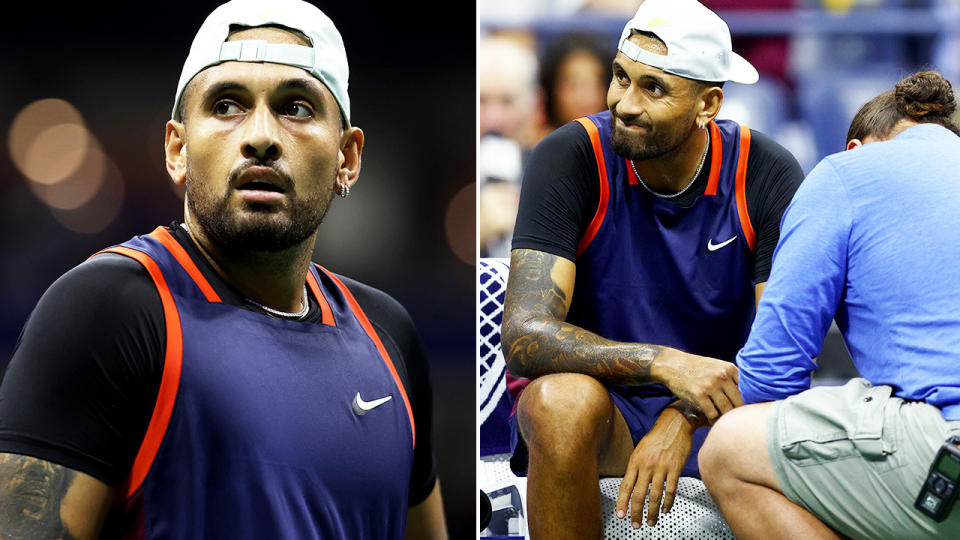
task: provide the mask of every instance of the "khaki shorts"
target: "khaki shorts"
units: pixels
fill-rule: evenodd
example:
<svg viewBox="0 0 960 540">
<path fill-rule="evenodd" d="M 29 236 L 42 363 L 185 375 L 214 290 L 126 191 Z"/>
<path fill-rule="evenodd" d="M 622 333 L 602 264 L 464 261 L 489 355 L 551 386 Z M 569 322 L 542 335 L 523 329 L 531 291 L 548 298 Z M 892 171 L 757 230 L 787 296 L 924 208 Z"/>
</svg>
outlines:
<svg viewBox="0 0 960 540">
<path fill-rule="evenodd" d="M 923 402 L 911 402 L 891 396 L 891 386 L 874 386 L 859 377 L 840 387 L 817 387 L 776 403 L 770 409 L 767 424 L 767 446 L 779 484 L 787 498 L 807 509 L 835 530 L 851 538 L 880 539 L 960 538 L 960 502 L 945 521 L 938 523 L 916 510 L 913 505 L 937 450 L 953 434 L 960 435 L 960 421 L 950 422 L 944 420 L 938 409 Z"/>
</svg>

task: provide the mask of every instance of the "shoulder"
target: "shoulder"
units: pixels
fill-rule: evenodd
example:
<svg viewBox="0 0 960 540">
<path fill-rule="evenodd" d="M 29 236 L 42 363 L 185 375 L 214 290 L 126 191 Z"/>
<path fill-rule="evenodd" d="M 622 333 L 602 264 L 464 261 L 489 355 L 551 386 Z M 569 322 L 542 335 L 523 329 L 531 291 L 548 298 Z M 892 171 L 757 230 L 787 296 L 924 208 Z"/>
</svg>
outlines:
<svg viewBox="0 0 960 540">
<path fill-rule="evenodd" d="M 767 135 L 759 131 L 750 129 L 751 138 L 748 164 L 752 166 L 761 162 L 780 167 L 794 170 L 802 176 L 802 170 L 798 162 L 791 152 Z"/>
<path fill-rule="evenodd" d="M 580 189 L 584 186 L 595 186 L 598 167 L 592 143 L 586 130 L 578 121 L 572 121 L 559 128 L 540 141 L 531 152 L 524 169 L 523 178 L 523 188 L 539 193 L 534 199 L 542 199 L 540 192 L 560 189 L 557 182 L 568 185 L 567 189 Z"/>
<path fill-rule="evenodd" d="M 771 192 L 781 193 L 789 199 L 801 184 L 804 178 L 803 170 L 791 152 L 762 132 L 750 129 L 751 138 L 746 175 L 746 186 L 748 192 L 754 192 L 750 198 L 763 198 Z"/>
<path fill-rule="evenodd" d="M 138 261 L 119 254 L 105 253 L 91 258 L 70 270 L 53 283 L 41 299 L 41 303 L 66 303 L 86 306 L 90 309 L 105 308 L 140 309 L 143 305 L 133 300 L 139 299 L 142 295 L 156 295 L 155 287 L 146 269 Z"/>
<path fill-rule="evenodd" d="M 581 159 L 593 155 L 592 143 L 586 130 L 578 121 L 571 121 L 552 132 L 541 140 L 533 149 L 530 159 L 531 164 L 546 160 L 553 162 L 564 159 Z"/>
<path fill-rule="evenodd" d="M 391 339 L 400 344 L 418 334 L 412 319 L 407 311 L 398 301 L 388 294 L 376 288 L 351 278 L 336 274 L 354 297 L 361 308 L 372 324 L 378 329 L 378 333 L 386 333 Z"/>
</svg>

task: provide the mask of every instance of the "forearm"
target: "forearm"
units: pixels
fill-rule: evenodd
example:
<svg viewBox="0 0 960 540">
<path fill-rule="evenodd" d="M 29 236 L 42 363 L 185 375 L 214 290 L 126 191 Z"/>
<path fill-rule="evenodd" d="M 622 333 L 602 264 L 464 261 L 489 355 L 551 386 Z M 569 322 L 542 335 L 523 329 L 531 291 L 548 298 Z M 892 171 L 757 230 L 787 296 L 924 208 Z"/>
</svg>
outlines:
<svg viewBox="0 0 960 540">
<path fill-rule="evenodd" d="M 503 345 L 504 355 L 511 373 L 516 376 L 533 378 L 552 373 L 564 372 L 583 373 L 610 384 L 638 385 L 658 382 L 655 363 L 667 361 L 670 355 L 678 352 L 673 349 L 651 344 L 627 343 L 610 340 L 566 322 L 547 316 L 532 316 L 521 322 L 508 320 L 504 323 Z"/>
<path fill-rule="evenodd" d="M 739 383 L 739 388 L 745 404 L 750 404 L 781 400 L 806 390 L 810 388 L 812 371 L 816 366 L 812 358 L 809 362 L 802 360 L 788 366 L 777 364 L 777 369 L 770 366 L 746 365 L 741 367 Z"/>
<path fill-rule="evenodd" d="M 764 290 L 747 342 L 737 356 L 737 364 L 740 370 L 739 387 L 745 403 L 756 403 L 783 399 L 809 388 L 811 372 L 817 368 L 813 359 L 819 352 L 832 320 L 846 293 L 848 274 L 847 264 L 853 228 L 853 208 L 843 179 L 826 159 L 814 169 L 797 192 L 782 219 L 780 240 L 776 250 L 769 279 Z"/>
<path fill-rule="evenodd" d="M 430 494 L 425 500 L 408 510 L 405 540 L 447 540 L 448 536 L 444 516 L 440 485 L 438 480 Z"/>
<path fill-rule="evenodd" d="M 0 536 L 3 540 L 43 538 L 82 539 L 97 537 L 113 496 L 113 490 L 98 480 L 84 474 L 51 462 L 19 454 L 0 453 Z"/>
<path fill-rule="evenodd" d="M 519 249 L 512 252 L 510 277 L 505 297 L 502 333 L 502 349 L 510 372 L 519 377 L 533 378 L 552 373 L 565 372 L 583 373 L 612 384 L 644 384 L 658 381 L 654 363 L 678 351 L 655 345 L 619 342 L 607 339 L 565 321 L 572 297 L 576 270 L 572 261 L 546 253 L 532 250 Z"/>
</svg>

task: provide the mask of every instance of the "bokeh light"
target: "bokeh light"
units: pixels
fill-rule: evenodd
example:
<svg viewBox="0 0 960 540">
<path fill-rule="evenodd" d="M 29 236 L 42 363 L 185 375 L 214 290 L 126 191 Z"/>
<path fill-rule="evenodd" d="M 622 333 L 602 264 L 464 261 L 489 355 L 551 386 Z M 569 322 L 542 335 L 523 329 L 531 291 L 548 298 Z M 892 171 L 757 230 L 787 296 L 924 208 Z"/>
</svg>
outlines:
<svg viewBox="0 0 960 540">
<path fill-rule="evenodd" d="M 101 149 L 98 141 L 92 137 L 86 137 L 86 147 L 82 151 L 85 160 L 68 176 L 53 184 L 34 182 L 28 182 L 31 191 L 42 201 L 52 208 L 67 210 L 76 209 L 88 203 L 98 193 L 104 182 L 105 162 L 106 158 Z M 62 125 L 51 129 L 55 129 L 69 125 Z"/>
<path fill-rule="evenodd" d="M 30 104 L 19 113 L 12 123 L 8 138 L 11 157 L 16 167 L 31 181 L 46 184 L 53 184 L 61 181 L 76 171 L 84 161 L 89 135 L 81 115 L 71 104 L 59 99 L 43 99 Z"/>
<path fill-rule="evenodd" d="M 476 250 L 475 222 L 476 210 L 476 183 L 471 183 L 458 191 L 447 207 L 445 218 L 446 237 L 451 249 L 458 258 L 464 262 L 471 265 L 475 264 Z"/>
<path fill-rule="evenodd" d="M 104 155 L 104 163 L 101 188 L 88 203 L 75 209 L 67 210 L 51 208 L 53 214 L 57 221 L 72 231 L 84 234 L 92 234 L 100 232 L 110 225 L 117 216 L 123 204 L 125 192 L 122 175 L 116 164 L 108 157 Z"/>
<path fill-rule="evenodd" d="M 99 141 L 87 128 L 79 111 L 65 100 L 51 98 L 34 101 L 19 112 L 11 125 L 8 139 L 10 155 L 14 164 L 26 179 L 31 192 L 50 208 L 56 220 L 72 231 L 87 234 L 100 232 L 113 222 L 122 207 L 124 196 L 123 180 L 119 168 L 104 152 Z"/>
</svg>

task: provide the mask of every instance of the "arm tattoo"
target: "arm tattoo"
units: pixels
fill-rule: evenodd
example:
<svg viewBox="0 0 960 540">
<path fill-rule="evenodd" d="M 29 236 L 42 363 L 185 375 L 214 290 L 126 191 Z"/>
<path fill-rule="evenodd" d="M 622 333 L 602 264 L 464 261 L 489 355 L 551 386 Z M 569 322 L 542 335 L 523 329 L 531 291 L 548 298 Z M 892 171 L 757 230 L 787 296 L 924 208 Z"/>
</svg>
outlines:
<svg viewBox="0 0 960 540">
<path fill-rule="evenodd" d="M 77 473 L 68 468 L 36 458 L 14 454 L 0 454 L 0 536 L 3 540 L 24 539 L 57 538 L 65 540 L 74 540 L 73 536 L 62 521 L 60 515 L 62 502 Z"/>
<path fill-rule="evenodd" d="M 651 364 L 664 348 L 654 345 L 616 342 L 565 322 L 572 292 L 572 283 L 565 287 L 554 280 L 552 273 L 560 258 L 537 250 L 521 250 L 513 251 L 509 280 L 505 299 L 502 334 L 502 345 L 506 362 L 514 375 L 530 378 L 557 372 L 574 372 L 590 375 L 601 381 L 618 384 L 645 384 L 654 382 L 650 376 Z"/>
</svg>

